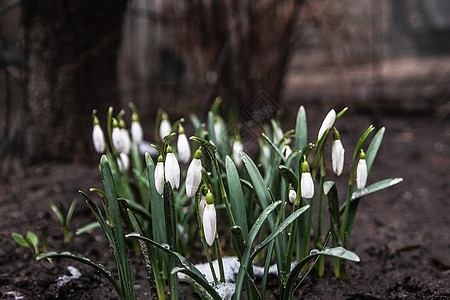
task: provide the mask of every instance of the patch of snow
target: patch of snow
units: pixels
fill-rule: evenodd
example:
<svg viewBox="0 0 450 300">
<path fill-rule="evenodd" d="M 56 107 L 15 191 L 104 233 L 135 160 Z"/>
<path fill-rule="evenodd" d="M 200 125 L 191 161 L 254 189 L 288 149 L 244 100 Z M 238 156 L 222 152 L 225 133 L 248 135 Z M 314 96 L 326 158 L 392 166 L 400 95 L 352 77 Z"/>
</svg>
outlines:
<svg viewBox="0 0 450 300">
<path fill-rule="evenodd" d="M 232 299 L 235 289 L 235 285 L 236 284 L 227 282 L 225 283 L 219 283 L 215 288 L 215 289 L 221 298 L 221 299 L 225 300 L 229 300 Z"/>
<path fill-rule="evenodd" d="M 73 279 L 78 279 L 81 275 L 81 274 L 77 268 L 70 266 L 67 267 L 67 268 L 71 275 L 72 276 L 65 275 L 58 277 L 57 284 L 58 287 L 63 286 L 63 285 L 68 283 L 69 282 Z"/>
</svg>

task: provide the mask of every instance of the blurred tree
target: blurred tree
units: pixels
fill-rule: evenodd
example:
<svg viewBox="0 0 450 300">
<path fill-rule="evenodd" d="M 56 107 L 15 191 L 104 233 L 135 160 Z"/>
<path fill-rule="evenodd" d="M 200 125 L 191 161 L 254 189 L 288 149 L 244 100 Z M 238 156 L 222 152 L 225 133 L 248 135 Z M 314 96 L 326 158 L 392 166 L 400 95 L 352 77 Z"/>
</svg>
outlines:
<svg viewBox="0 0 450 300">
<path fill-rule="evenodd" d="M 99 117 L 104 117 L 109 106 L 119 107 L 119 94 L 117 90 L 117 50 L 120 45 L 123 16 L 127 6 L 127 0 L 96 1 L 86 0 L 57 1 L 41 0 L 23 1 L 23 19 L 25 46 L 25 56 L 28 76 L 26 85 L 29 109 L 25 137 L 25 151 L 29 162 L 57 160 L 64 161 L 75 161 L 86 160 L 88 153 L 93 154 L 89 139 L 91 127 L 91 110 L 96 107 L 99 111 Z"/>
</svg>

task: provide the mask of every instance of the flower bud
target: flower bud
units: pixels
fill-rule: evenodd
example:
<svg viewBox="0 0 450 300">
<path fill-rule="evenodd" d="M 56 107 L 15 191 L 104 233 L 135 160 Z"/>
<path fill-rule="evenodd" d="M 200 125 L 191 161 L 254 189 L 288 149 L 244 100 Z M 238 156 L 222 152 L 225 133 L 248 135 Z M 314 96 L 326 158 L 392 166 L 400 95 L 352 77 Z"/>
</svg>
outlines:
<svg viewBox="0 0 450 300">
<path fill-rule="evenodd" d="M 326 130 L 331 128 L 333 125 L 335 121 L 336 117 L 336 113 L 334 109 L 331 109 L 323 121 L 318 133 L 318 137 L 317 140 L 319 141 L 322 137 Z"/>
<path fill-rule="evenodd" d="M 184 128 L 180 124 L 179 128 L 177 146 L 178 155 L 180 159 L 181 162 L 186 163 L 190 160 L 191 153 L 191 149 L 189 143 L 189 142 L 184 132 Z"/>
<path fill-rule="evenodd" d="M 129 156 L 125 153 L 120 153 L 119 158 L 118 156 L 117 161 L 119 169 L 120 172 L 123 173 L 127 172 L 129 170 L 130 164 Z"/>
<path fill-rule="evenodd" d="M 357 167 L 356 172 L 356 180 L 357 188 L 360 190 L 364 188 L 365 188 L 368 174 L 367 173 L 367 165 L 365 157 L 365 154 L 363 150 L 361 150 L 360 157 Z"/>
<path fill-rule="evenodd" d="M 301 196 L 308 199 L 313 198 L 314 194 L 314 183 L 311 175 L 309 165 L 308 163 L 305 159 L 302 164 L 301 188 Z"/>
<path fill-rule="evenodd" d="M 161 195 L 163 194 L 164 186 L 164 165 L 163 158 L 161 155 L 158 157 L 158 161 L 155 168 L 154 175 L 155 186 L 158 193 Z"/>
<path fill-rule="evenodd" d="M 212 246 L 213 243 L 216 235 L 217 230 L 216 221 L 216 212 L 214 202 L 214 197 L 212 193 L 208 192 L 206 196 L 206 201 L 207 203 L 204 210 L 202 219 L 205 238 L 206 241 L 209 246 Z"/>
<path fill-rule="evenodd" d="M 290 203 L 294 204 L 292 203 L 294 203 L 297 196 L 297 194 L 295 190 L 291 189 L 289 192 L 289 199 Z"/>
<path fill-rule="evenodd" d="M 126 128 L 126 124 L 124 120 L 122 118 L 119 122 L 120 131 L 121 137 L 123 141 L 123 150 L 119 152 L 129 154 L 131 146 L 131 141 L 130 136 Z"/>
<path fill-rule="evenodd" d="M 338 132 L 335 128 L 333 137 L 334 139 L 332 146 L 332 164 L 333 172 L 338 176 L 342 174 L 344 163 L 345 149 L 344 149 Z"/>
<path fill-rule="evenodd" d="M 164 140 L 164 136 L 165 137 L 171 133 L 171 126 L 170 122 L 166 113 L 163 113 L 162 115 L 162 119 L 160 124 L 159 131 L 161 139 L 162 140 Z"/>
<path fill-rule="evenodd" d="M 195 153 L 193 159 L 188 168 L 186 178 L 186 193 L 188 197 L 191 197 L 195 195 L 201 182 L 202 176 L 202 166 L 201 161 L 202 153 L 200 149 L 198 149 Z"/>
<path fill-rule="evenodd" d="M 167 146 L 167 151 L 166 158 L 164 166 L 164 172 L 166 179 L 170 183 L 172 188 L 179 188 L 180 180 L 180 170 L 178 162 L 173 152 L 173 150 L 171 146 Z"/>
<path fill-rule="evenodd" d="M 138 117 L 137 113 L 133 113 L 132 115 L 131 132 L 132 141 L 138 145 L 142 142 L 143 138 L 143 129 L 139 121 L 139 117 Z"/>
<path fill-rule="evenodd" d="M 100 123 L 98 117 L 93 112 L 93 122 L 92 139 L 94 147 L 96 152 L 100 154 L 103 154 L 105 150 L 105 139 L 103 131 L 100 125 Z"/>
<path fill-rule="evenodd" d="M 233 158 L 233 160 L 238 167 L 242 166 L 242 161 L 240 157 L 240 154 L 243 150 L 243 146 L 241 141 L 240 138 L 236 138 L 233 144 L 232 154 Z"/>
</svg>

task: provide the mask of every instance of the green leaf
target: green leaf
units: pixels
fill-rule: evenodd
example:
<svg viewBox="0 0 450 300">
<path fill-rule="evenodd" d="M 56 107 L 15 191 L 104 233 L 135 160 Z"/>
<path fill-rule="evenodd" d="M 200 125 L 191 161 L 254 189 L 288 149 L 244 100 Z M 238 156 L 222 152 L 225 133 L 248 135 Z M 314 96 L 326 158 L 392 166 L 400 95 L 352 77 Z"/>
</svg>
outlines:
<svg viewBox="0 0 450 300">
<path fill-rule="evenodd" d="M 340 221 L 340 212 L 338 195 L 337 188 L 334 181 L 326 181 L 323 185 L 324 194 L 327 195 L 330 224 L 330 228 L 333 240 L 333 246 L 337 246 L 340 236 L 339 237 Z"/>
<path fill-rule="evenodd" d="M 403 178 L 388 178 L 390 179 L 385 179 L 377 182 L 366 187 L 364 189 L 355 191 L 352 195 L 352 200 L 358 199 L 370 194 L 395 185 L 403 181 Z"/>
<path fill-rule="evenodd" d="M 70 223 L 74 212 L 77 204 L 77 200 L 75 199 L 74 199 L 71 204 L 67 213 L 65 220 L 65 225 L 67 228 L 68 230 L 70 227 Z"/>
<path fill-rule="evenodd" d="M 119 201 L 122 201 L 126 203 L 128 207 L 132 209 L 134 213 L 135 212 L 144 217 L 149 221 L 153 220 L 152 219 L 151 215 L 143 206 L 136 202 L 131 200 L 122 198 L 118 198 Z"/>
<path fill-rule="evenodd" d="M 182 273 L 190 277 L 191 278 L 198 284 L 207 291 L 208 294 L 215 300 L 219 300 L 223 299 L 220 296 L 203 276 L 201 276 L 194 272 L 188 269 L 177 267 L 176 267 L 172 269 L 171 273 L 174 274 L 178 273 Z"/>
<path fill-rule="evenodd" d="M 101 226 L 100 225 L 97 221 L 95 222 L 90 223 L 78 228 L 75 233 L 76 236 L 78 236 L 85 233 L 90 231 Z"/>
<path fill-rule="evenodd" d="M 145 241 L 162 250 L 171 256 L 179 264 L 184 268 L 182 269 L 187 271 L 186 274 L 196 281 L 199 284 L 203 287 L 205 284 L 209 286 L 209 283 L 201 272 L 187 259 L 180 254 L 170 249 L 170 246 L 166 244 L 160 244 L 146 237 L 142 236 L 137 233 L 131 233 L 125 236 L 131 238 L 136 238 Z M 214 289 L 206 289 L 211 295 L 215 299 L 221 299 L 217 294 Z M 172 273 L 181 272 L 180 270 L 175 268 L 176 269 L 172 269 Z"/>
<path fill-rule="evenodd" d="M 50 207 L 51 209 L 54 213 L 59 221 L 61 225 L 64 225 L 65 221 L 65 219 L 60 209 L 52 202 L 50 202 Z"/>
<path fill-rule="evenodd" d="M 297 151 L 307 146 L 307 122 L 305 109 L 301 105 L 298 111 L 296 119 L 295 132 L 295 142 L 294 151 Z"/>
<path fill-rule="evenodd" d="M 250 231 L 246 242 L 247 242 L 246 248 L 243 254 L 239 270 L 237 275 L 236 282 L 235 290 L 234 299 L 240 299 L 244 280 L 249 268 L 251 268 L 250 252 L 252 247 L 253 242 L 255 239 L 265 220 L 270 216 L 272 211 L 279 205 L 281 204 L 281 201 L 276 201 L 278 202 L 273 203 L 266 208 L 264 210 L 259 216 L 252 227 Z"/>
<path fill-rule="evenodd" d="M 368 175 L 370 171 L 378 151 L 382 141 L 384 135 L 385 129 L 385 127 L 382 127 L 375 135 L 372 140 L 366 152 L 366 157 L 367 171 Z"/>
<path fill-rule="evenodd" d="M 310 205 L 306 205 L 298 209 L 290 215 L 278 226 L 272 232 L 265 240 L 255 247 L 254 251 L 251 255 L 250 259 L 253 260 L 260 251 L 268 244 L 273 240 L 281 233 L 285 230 L 287 226 L 288 226 L 310 207 Z"/>
<path fill-rule="evenodd" d="M 89 266 L 93 268 L 101 274 L 110 282 L 120 299 L 125 299 L 121 295 L 121 290 L 117 284 L 112 277 L 109 271 L 106 271 L 103 265 L 98 264 L 94 263 L 87 258 L 83 256 L 79 255 L 74 255 L 68 252 L 56 253 L 58 252 L 47 252 L 43 253 L 36 257 L 36 260 L 40 260 L 50 258 L 67 258 L 84 264 Z"/>
<path fill-rule="evenodd" d="M 38 246 L 39 242 L 39 240 L 36 234 L 31 231 L 27 231 L 26 236 L 27 239 L 35 249 L 36 250 Z"/>
<path fill-rule="evenodd" d="M 285 160 L 285 158 L 281 151 L 274 142 L 270 140 L 270 139 L 266 134 L 262 133 L 262 136 L 268 143 L 277 154 L 284 162 Z"/>
<path fill-rule="evenodd" d="M 307 265 L 310 261 L 321 255 L 331 256 L 352 261 L 359 262 L 360 260 L 358 256 L 354 253 L 342 247 L 337 247 L 333 248 L 326 248 L 322 251 L 315 249 L 311 250 L 310 255 L 302 259 L 292 270 L 288 277 L 286 284 L 286 288 L 284 292 L 284 299 L 292 299 L 292 296 L 295 290 L 295 282 L 303 267 Z"/>
<path fill-rule="evenodd" d="M 298 184 L 298 180 L 296 175 L 290 169 L 283 165 L 279 165 L 278 169 L 280 173 L 286 181 L 288 183 L 292 186 L 294 190 L 297 190 Z"/>
<path fill-rule="evenodd" d="M 234 163 L 230 157 L 226 155 L 226 171 L 228 184 L 229 194 L 229 200 L 231 205 L 231 209 L 235 222 L 241 229 L 243 234 L 244 240 L 247 238 L 248 233 L 248 229 L 246 211 L 243 193 L 238 172 Z"/>
<path fill-rule="evenodd" d="M 11 236 L 15 242 L 19 244 L 19 245 L 23 247 L 30 248 L 30 244 L 28 242 L 21 234 L 13 232 L 11 235 Z"/>
</svg>

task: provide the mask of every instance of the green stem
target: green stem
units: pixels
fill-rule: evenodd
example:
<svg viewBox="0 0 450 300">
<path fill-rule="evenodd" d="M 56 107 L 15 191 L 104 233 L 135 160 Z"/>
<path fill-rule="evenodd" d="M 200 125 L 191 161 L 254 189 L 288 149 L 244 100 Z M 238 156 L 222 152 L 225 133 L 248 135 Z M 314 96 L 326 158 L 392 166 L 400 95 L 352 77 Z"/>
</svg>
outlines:
<svg viewBox="0 0 450 300">
<path fill-rule="evenodd" d="M 286 279 L 289 274 L 291 269 L 292 259 L 294 245 L 294 241 L 296 236 L 296 228 L 297 222 L 294 221 L 291 226 L 291 229 L 289 237 L 287 254 L 286 255 L 286 264 L 285 268 L 286 272 Z M 299 205 L 294 205 L 293 208 L 293 212 L 295 212 L 297 210 L 298 206 Z"/>
<path fill-rule="evenodd" d="M 220 246 L 219 241 L 217 234 L 216 235 L 215 242 L 214 242 L 216 250 L 218 263 L 220 275 L 220 281 L 223 283 L 225 283 L 225 275 L 224 270 L 223 263 Z"/>
</svg>

